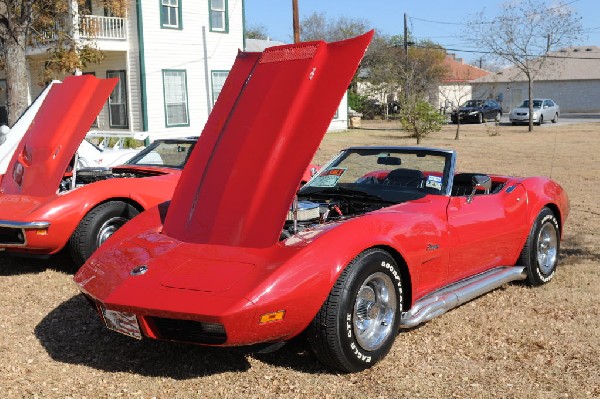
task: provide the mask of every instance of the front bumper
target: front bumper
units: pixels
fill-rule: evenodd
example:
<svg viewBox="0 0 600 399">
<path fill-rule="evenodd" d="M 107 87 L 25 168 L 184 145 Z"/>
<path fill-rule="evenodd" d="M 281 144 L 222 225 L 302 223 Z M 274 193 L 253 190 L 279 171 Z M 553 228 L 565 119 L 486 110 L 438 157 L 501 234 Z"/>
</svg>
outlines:
<svg viewBox="0 0 600 399">
<path fill-rule="evenodd" d="M 46 235 L 50 226 L 50 222 L 44 221 L 26 222 L 16 221 L 0 220 L 0 248 L 11 248 L 28 247 L 28 235 L 32 233 L 42 235 Z"/>
<path fill-rule="evenodd" d="M 458 117 L 459 118 L 461 122 L 478 122 L 479 120 L 479 114 L 477 113 L 475 114 L 459 114 Z M 451 117 L 451 121 L 453 122 L 457 122 L 457 115 L 452 113 Z"/>
<path fill-rule="evenodd" d="M 529 123 L 529 115 L 511 115 L 510 114 L 509 119 L 511 123 Z M 533 123 L 537 123 L 539 119 L 539 116 L 535 115 L 533 117 Z"/>
</svg>

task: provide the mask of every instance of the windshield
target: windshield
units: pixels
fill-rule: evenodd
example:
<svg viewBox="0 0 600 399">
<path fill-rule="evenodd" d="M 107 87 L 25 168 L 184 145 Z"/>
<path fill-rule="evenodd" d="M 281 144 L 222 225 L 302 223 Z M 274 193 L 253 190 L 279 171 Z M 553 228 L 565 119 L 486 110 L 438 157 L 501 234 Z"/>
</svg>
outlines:
<svg viewBox="0 0 600 399">
<path fill-rule="evenodd" d="M 481 100 L 467 100 L 463 105 L 463 107 L 479 107 L 483 105 L 483 101 Z"/>
<path fill-rule="evenodd" d="M 187 161 L 196 141 L 191 139 L 184 140 L 160 140 L 153 143 L 126 163 L 128 165 L 159 166 L 182 169 Z"/>
<path fill-rule="evenodd" d="M 451 162 L 451 153 L 442 151 L 406 148 L 355 148 L 346 150 L 341 153 L 302 188 L 299 194 L 306 194 L 344 192 L 351 190 L 391 202 L 401 201 L 405 198 L 407 193 L 418 194 L 445 194 Z"/>
<path fill-rule="evenodd" d="M 541 108 L 543 103 L 543 100 L 533 100 L 533 108 Z M 528 108 L 529 106 L 529 100 L 524 100 L 524 102 L 519 106 L 522 108 Z"/>
</svg>

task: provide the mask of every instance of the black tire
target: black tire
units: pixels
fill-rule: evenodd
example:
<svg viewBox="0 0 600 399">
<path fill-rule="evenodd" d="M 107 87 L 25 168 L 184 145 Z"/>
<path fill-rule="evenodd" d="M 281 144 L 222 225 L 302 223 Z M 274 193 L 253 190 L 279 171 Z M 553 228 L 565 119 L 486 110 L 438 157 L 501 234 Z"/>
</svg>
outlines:
<svg viewBox="0 0 600 399">
<path fill-rule="evenodd" d="M 538 126 L 540 126 L 544 123 L 543 120 L 543 115 L 540 115 L 538 123 Z"/>
<path fill-rule="evenodd" d="M 512 126 L 516 126 L 518 124 L 516 122 L 512 122 Z"/>
<path fill-rule="evenodd" d="M 557 123 L 558 121 L 558 113 L 555 113 L 555 114 L 554 118 L 550 121 L 553 123 Z"/>
<path fill-rule="evenodd" d="M 336 282 L 329 295 L 307 330 L 308 341 L 316 357 L 324 364 L 334 369 L 344 372 L 357 372 L 367 369 L 385 357 L 390 350 L 399 329 L 402 304 L 402 282 L 399 268 L 390 254 L 380 249 L 370 249 L 357 256 L 345 269 Z"/>
<path fill-rule="evenodd" d="M 501 120 L 501 116 L 503 115 L 499 112 L 497 112 L 495 116 L 495 120 L 496 122 L 500 122 Z"/>
<path fill-rule="evenodd" d="M 478 114 L 478 118 L 477 122 L 480 124 L 484 122 L 483 114 L 481 113 Z"/>
<path fill-rule="evenodd" d="M 81 266 L 108 237 L 129 220 L 139 213 L 137 209 L 131 205 L 120 201 L 110 201 L 101 204 L 92 209 L 81 221 L 69 240 L 69 248 L 71 257 L 76 266 Z"/>
<path fill-rule="evenodd" d="M 534 222 L 529 235 L 519 258 L 518 264 L 524 266 L 527 274 L 526 283 L 532 286 L 538 286 L 549 282 L 554 277 L 558 263 L 560 250 L 560 232 L 558 220 L 551 209 L 545 207 L 541 211 Z"/>
</svg>

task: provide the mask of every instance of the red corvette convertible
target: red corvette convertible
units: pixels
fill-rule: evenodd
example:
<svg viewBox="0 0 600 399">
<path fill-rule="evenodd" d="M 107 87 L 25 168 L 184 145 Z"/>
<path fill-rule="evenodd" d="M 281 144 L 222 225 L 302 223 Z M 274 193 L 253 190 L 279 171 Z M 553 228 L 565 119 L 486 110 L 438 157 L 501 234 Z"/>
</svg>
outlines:
<svg viewBox="0 0 600 399">
<path fill-rule="evenodd" d="M 171 198 L 188 155 L 195 144 L 197 139 L 164 140 L 155 142 L 123 166 L 102 169 L 74 168 L 79 163 L 74 159 L 76 151 L 115 84 L 111 79 L 101 80 L 91 76 L 67 77 L 64 82 L 53 85 L 30 127 L 17 148 L 0 183 L 0 251 L 31 256 L 45 256 L 55 253 L 68 246 L 75 263 L 80 265 L 117 229 L 139 212 Z"/>
<path fill-rule="evenodd" d="M 535 286 L 553 279 L 559 254 L 559 241 L 568 210 L 568 198 L 560 186 L 546 178 L 517 178 L 455 171 L 456 155 L 453 151 L 405 147 L 362 147 L 345 149 L 297 192 L 298 182 L 319 145 L 333 113 L 368 44 L 371 33 L 357 38 L 335 43 L 312 42 L 271 48 L 260 54 L 240 53 L 202 135 L 184 170 L 172 200 L 144 212 L 115 233 L 76 274 L 75 281 L 109 328 L 138 339 L 145 337 L 207 345 L 232 346 L 266 344 L 271 350 L 305 331 L 316 356 L 328 366 L 348 373 L 371 367 L 388 353 L 399 329 L 418 325 L 511 280 L 524 280 Z"/>
</svg>

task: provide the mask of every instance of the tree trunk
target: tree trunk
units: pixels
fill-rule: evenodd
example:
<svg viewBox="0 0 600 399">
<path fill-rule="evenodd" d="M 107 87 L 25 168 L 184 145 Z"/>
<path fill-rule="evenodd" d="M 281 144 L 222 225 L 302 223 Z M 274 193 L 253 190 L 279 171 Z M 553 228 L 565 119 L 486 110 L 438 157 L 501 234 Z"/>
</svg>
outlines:
<svg viewBox="0 0 600 399">
<path fill-rule="evenodd" d="M 4 42 L 4 52 L 6 62 L 5 69 L 5 74 L 7 85 L 7 98 L 8 118 L 9 126 L 11 126 L 16 122 L 28 105 L 28 92 L 29 94 L 28 82 L 27 63 L 25 53 L 25 34 L 17 34 Z"/>
<path fill-rule="evenodd" d="M 529 109 L 529 126 L 528 131 L 531 132 L 533 131 L 533 100 L 532 83 L 532 79 L 529 75 L 528 80 L 528 89 Z"/>
<path fill-rule="evenodd" d="M 456 131 L 455 140 L 459 140 L 460 136 L 459 134 L 460 130 L 460 120 L 459 113 L 457 110 L 457 126 Z"/>
</svg>

